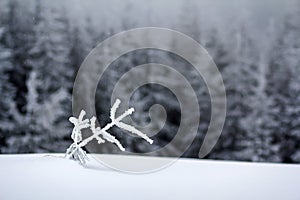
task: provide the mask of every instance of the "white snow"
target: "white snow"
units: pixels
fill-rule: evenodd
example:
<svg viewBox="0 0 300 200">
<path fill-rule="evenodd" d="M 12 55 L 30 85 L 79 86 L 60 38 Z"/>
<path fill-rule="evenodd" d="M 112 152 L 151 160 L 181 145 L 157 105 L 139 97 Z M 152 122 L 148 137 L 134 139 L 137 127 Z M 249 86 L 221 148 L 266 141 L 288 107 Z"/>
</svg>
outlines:
<svg viewBox="0 0 300 200">
<path fill-rule="evenodd" d="M 152 173 L 136 175 L 118 172 L 104 166 L 92 159 L 90 164 L 85 168 L 74 161 L 62 158 L 63 154 L 53 154 L 49 155 L 41 154 L 22 154 L 20 155 L 0 155 L 0 199 L 3 200 L 32 200 L 39 199 L 47 200 L 70 199 L 74 200 L 93 199 L 141 199 L 145 200 L 150 199 L 207 199 L 212 200 L 217 199 L 244 200 L 242 199 L 257 200 L 262 199 L 283 200 L 300 200 L 300 195 L 299 189 L 300 183 L 300 165 L 274 164 L 265 164 L 234 162 L 187 159 L 180 159 L 168 168 Z M 164 158 L 129 156 L 109 155 L 104 155 L 132 165 L 138 164 L 142 164 L 146 165 L 159 159 L 169 159 Z"/>
</svg>

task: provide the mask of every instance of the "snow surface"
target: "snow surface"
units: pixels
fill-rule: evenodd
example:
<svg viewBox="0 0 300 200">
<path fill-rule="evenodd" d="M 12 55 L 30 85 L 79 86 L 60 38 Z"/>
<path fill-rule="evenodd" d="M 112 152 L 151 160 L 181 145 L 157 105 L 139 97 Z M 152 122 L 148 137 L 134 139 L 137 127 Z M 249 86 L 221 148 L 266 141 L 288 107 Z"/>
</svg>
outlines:
<svg viewBox="0 0 300 200">
<path fill-rule="evenodd" d="M 180 159 L 169 167 L 159 171 L 142 175 L 128 174 L 112 170 L 91 159 L 91 163 L 85 168 L 73 161 L 62 158 L 63 154 L 53 154 L 49 155 L 41 154 L 20 154 L 18 155 L 0 155 L 0 200 L 8 200 L 61 199 L 70 199 L 74 200 L 85 199 L 141 199 L 145 200 L 150 199 L 207 199 L 211 200 L 218 199 L 228 199 L 232 200 L 237 199 L 265 199 L 276 199 L 280 200 L 285 199 L 291 199 L 300 200 L 300 195 L 299 189 L 300 183 L 300 165 L 273 164 L 262 164 L 238 162 L 229 162 L 189 159 Z M 145 164 L 166 158 L 144 157 L 132 156 L 104 155 L 112 158 L 110 159 L 119 159 L 133 165 L 142 161 Z"/>
</svg>

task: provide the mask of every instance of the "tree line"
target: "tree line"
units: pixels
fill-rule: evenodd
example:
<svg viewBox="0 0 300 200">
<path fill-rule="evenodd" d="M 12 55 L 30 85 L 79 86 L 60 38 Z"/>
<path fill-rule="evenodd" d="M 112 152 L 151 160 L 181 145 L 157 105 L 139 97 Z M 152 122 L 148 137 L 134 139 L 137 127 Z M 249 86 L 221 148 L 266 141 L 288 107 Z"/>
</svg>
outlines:
<svg viewBox="0 0 300 200">
<path fill-rule="evenodd" d="M 228 44 L 221 38 L 218 28 L 214 27 L 204 30 L 201 25 L 195 1 L 188 1 L 183 4 L 178 18 L 174 23 L 174 28 L 192 37 L 204 46 L 213 58 L 223 77 L 227 95 L 227 113 L 226 122 L 220 139 L 214 149 L 206 158 L 233 160 L 294 163 L 300 161 L 300 81 L 300 5 L 296 3 L 285 18 L 284 23 L 279 25 L 271 20 L 259 40 L 250 34 L 249 28 L 242 20 L 229 28 L 231 40 Z M 71 125 L 67 120 L 72 114 L 71 105 L 72 90 L 77 70 L 85 57 L 94 46 L 117 31 L 113 28 L 94 27 L 92 19 L 87 17 L 83 26 L 71 20 L 63 6 L 50 6 L 44 1 L 35 1 L 34 8 L 28 8 L 23 1 L 12 0 L 0 8 L 0 91 L 2 96 L 0 100 L 0 153 L 48 152 L 64 152 L 71 143 L 70 137 Z M 197 95 L 201 111 L 200 125 L 196 138 L 191 146 L 185 153 L 184 157 L 197 157 L 199 149 L 210 119 L 210 101 L 208 92 L 204 82 L 191 68 L 190 64 L 177 56 L 167 52 L 150 49 L 131 52 L 119 58 L 108 70 L 99 87 L 96 96 L 96 108 L 99 120 L 105 122 L 109 113 L 110 96 L 115 82 L 128 70 L 137 65 L 152 62 L 156 62 L 173 66 L 188 78 Z M 168 116 L 165 126 L 152 140 L 159 141 L 152 148 L 161 148 L 172 140 L 180 123 L 180 108 L 174 95 L 164 87 L 149 84 L 142 87 L 134 94 L 131 100 L 132 105 L 137 107 L 137 111 L 132 118 L 141 124 L 149 122 L 148 110 L 154 103 L 160 103 L 166 108 Z M 124 137 L 115 129 L 114 134 L 133 152 L 143 152 L 148 150 L 140 140 L 129 136 Z M 122 31 L 137 26 L 132 19 L 124 18 L 121 24 Z M 109 152 L 114 151 L 104 146 L 98 152 Z M 183 65 L 192 70 L 181 70 Z M 126 12 L 131 12 L 128 6 Z M 121 70 L 118 66 L 124 66 Z"/>
</svg>

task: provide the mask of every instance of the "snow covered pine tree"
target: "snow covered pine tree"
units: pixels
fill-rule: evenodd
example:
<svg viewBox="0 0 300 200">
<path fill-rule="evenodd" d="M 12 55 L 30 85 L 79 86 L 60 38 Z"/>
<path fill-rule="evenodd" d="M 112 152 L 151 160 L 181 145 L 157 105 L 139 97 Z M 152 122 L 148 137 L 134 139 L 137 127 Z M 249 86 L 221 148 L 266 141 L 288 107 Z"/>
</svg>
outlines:
<svg viewBox="0 0 300 200">
<path fill-rule="evenodd" d="M 119 141 L 114 136 L 106 131 L 115 126 L 128 131 L 139 136 L 151 144 L 153 143 L 153 140 L 148 137 L 147 135 L 138 130 L 134 127 L 124 123 L 120 121 L 127 116 L 132 114 L 134 112 L 134 108 L 131 108 L 125 111 L 123 114 L 116 118 L 115 115 L 118 108 L 121 102 L 118 98 L 113 105 L 110 111 L 110 116 L 111 122 L 106 125 L 105 127 L 101 128 L 95 126 L 96 118 L 94 116 L 90 119 L 83 119 L 86 113 L 83 109 L 80 113 L 78 119 L 74 117 L 69 117 L 69 121 L 74 124 L 74 126 L 71 137 L 74 141 L 67 150 L 65 157 L 78 161 L 83 166 L 88 158 L 85 151 L 81 148 L 94 139 L 98 140 L 98 144 L 104 143 L 106 140 L 117 145 L 120 150 L 125 151 L 125 149 Z M 88 128 L 89 126 L 93 134 L 82 141 L 82 137 L 81 130 L 87 128 Z M 102 135 L 103 139 L 99 136 Z"/>
</svg>

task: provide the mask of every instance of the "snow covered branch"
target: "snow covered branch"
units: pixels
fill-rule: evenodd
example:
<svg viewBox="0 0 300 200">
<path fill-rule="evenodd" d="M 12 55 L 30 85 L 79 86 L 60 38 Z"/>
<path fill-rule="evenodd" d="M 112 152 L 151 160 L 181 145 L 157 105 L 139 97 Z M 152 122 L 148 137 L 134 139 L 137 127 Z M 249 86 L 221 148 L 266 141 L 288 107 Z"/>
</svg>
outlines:
<svg viewBox="0 0 300 200">
<path fill-rule="evenodd" d="M 95 123 L 97 118 L 94 116 L 90 119 L 83 119 L 86 113 L 84 110 L 81 111 L 78 118 L 74 117 L 69 117 L 69 121 L 74 124 L 74 126 L 71 137 L 73 139 L 73 143 L 67 150 L 65 157 L 73 159 L 79 161 L 81 165 L 86 163 L 87 157 L 86 152 L 81 148 L 86 145 L 91 141 L 95 139 L 97 140 L 98 144 L 104 143 L 106 141 L 113 143 L 122 151 L 125 151 L 125 149 L 122 145 L 119 140 L 109 133 L 107 131 L 114 126 L 116 126 L 127 131 L 137 135 L 145 140 L 152 145 L 153 141 L 145 134 L 138 130 L 134 127 L 123 122 L 122 123 L 122 119 L 130 115 L 134 112 L 134 107 L 127 110 L 122 114 L 116 118 L 116 112 L 121 102 L 118 98 L 113 105 L 110 111 L 110 116 L 111 122 L 102 128 L 100 127 L 96 127 Z M 86 128 L 90 128 L 92 135 L 82 140 L 81 130 Z"/>
</svg>

